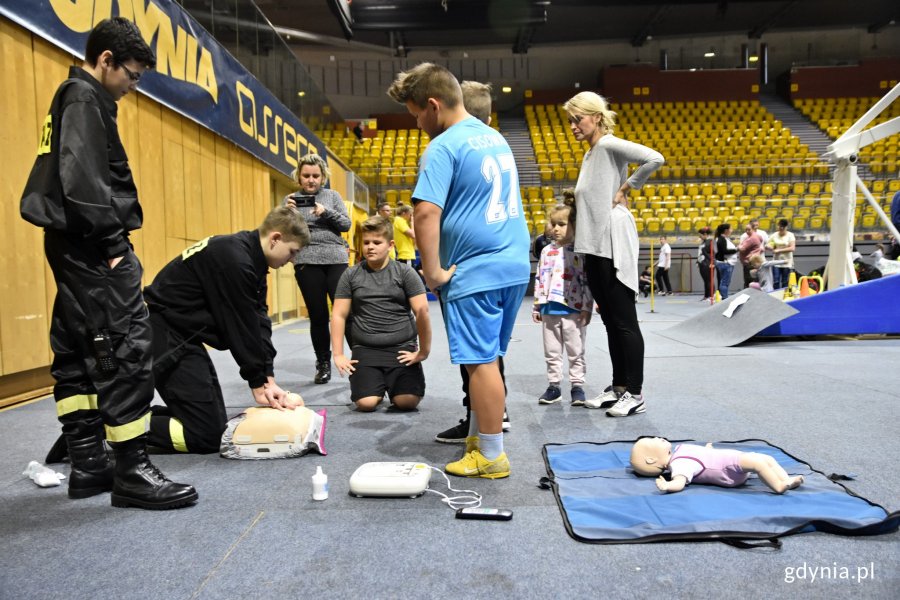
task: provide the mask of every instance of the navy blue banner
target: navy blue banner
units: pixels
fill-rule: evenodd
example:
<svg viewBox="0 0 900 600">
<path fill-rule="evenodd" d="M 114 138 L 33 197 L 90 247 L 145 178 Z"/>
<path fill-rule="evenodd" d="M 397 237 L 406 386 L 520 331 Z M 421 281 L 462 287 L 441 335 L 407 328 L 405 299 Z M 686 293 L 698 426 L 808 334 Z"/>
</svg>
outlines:
<svg viewBox="0 0 900 600">
<path fill-rule="evenodd" d="M 289 174 L 297 165 L 297 158 L 311 151 L 325 156 L 325 146 L 300 120 L 254 77 L 179 5 L 171 0 L 0 0 L 0 13 L 50 42 L 82 58 L 87 35 L 96 23 L 111 16 L 122 16 L 136 23 L 144 38 L 156 53 L 157 67 L 142 78 L 139 91 L 230 140 L 284 174 Z"/>
</svg>

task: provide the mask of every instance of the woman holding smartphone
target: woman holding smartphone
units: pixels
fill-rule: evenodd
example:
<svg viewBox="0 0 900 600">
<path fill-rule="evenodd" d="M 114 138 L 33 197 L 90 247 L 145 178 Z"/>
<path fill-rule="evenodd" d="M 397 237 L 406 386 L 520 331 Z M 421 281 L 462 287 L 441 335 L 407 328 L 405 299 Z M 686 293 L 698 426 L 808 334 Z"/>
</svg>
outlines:
<svg viewBox="0 0 900 600">
<path fill-rule="evenodd" d="M 321 187 L 328 181 L 329 171 L 325 160 L 317 154 L 307 154 L 301 158 L 293 175 L 300 186 L 299 192 L 286 196 L 282 203 L 295 207 L 306 219 L 310 233 L 310 242 L 294 259 L 295 277 L 307 308 L 310 322 L 310 335 L 316 358 L 315 384 L 326 384 L 331 378 L 331 360 L 329 323 L 330 319 L 328 300 L 333 301 L 338 281 L 348 266 L 347 244 L 340 234 L 349 231 L 351 222 L 340 194 L 333 190 Z"/>
</svg>

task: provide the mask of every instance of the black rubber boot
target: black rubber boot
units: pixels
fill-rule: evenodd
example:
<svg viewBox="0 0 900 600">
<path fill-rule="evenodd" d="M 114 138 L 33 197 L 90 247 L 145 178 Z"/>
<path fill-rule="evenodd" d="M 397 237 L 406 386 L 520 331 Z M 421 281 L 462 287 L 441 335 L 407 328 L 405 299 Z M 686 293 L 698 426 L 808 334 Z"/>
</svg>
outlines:
<svg viewBox="0 0 900 600">
<path fill-rule="evenodd" d="M 88 498 L 109 491 L 113 488 L 114 470 L 103 442 L 102 430 L 78 431 L 64 434 L 72 467 L 70 472 L 68 486 L 68 496 L 73 499 Z"/>
<path fill-rule="evenodd" d="M 316 365 L 316 372 L 314 380 L 314 383 L 319 384 L 325 384 L 331 379 L 331 372 L 330 359 L 326 359 L 324 360 L 317 360 Z"/>
<path fill-rule="evenodd" d="M 142 435 L 131 440 L 111 444 L 116 457 L 115 474 L 111 498 L 111 505 L 117 507 L 136 507 L 154 510 L 170 509 L 182 507 L 197 501 L 198 495 L 193 486 L 171 482 L 157 467 L 151 463 L 146 450 L 146 436 Z"/>
</svg>

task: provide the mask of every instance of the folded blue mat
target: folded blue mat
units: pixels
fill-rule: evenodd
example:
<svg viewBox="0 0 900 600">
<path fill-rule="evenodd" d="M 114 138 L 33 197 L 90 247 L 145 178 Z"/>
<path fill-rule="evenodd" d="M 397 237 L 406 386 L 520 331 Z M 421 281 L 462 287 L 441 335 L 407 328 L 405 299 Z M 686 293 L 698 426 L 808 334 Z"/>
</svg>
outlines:
<svg viewBox="0 0 900 600">
<path fill-rule="evenodd" d="M 896 531 L 900 525 L 900 512 L 889 513 L 882 507 L 857 495 L 832 479 L 847 478 L 836 475 L 828 476 L 779 448 L 759 439 L 713 443 L 716 448 L 763 453 L 773 456 L 790 475 L 804 475 L 804 483 L 798 488 L 779 495 L 774 493 L 754 475 L 741 487 L 727 488 L 693 483 L 677 494 L 658 491 L 653 478 L 635 475 L 629 464 L 630 451 L 635 440 L 600 443 L 545 444 L 543 454 L 549 477 L 541 480 L 544 486 L 553 489 L 568 532 L 575 540 L 591 543 L 628 543 L 717 540 L 743 547 L 759 545 L 745 540 L 764 540 L 763 545 L 780 546 L 779 536 L 816 531 L 845 535 L 874 535 Z M 691 440 L 672 440 L 674 444 L 680 442 L 698 443 Z"/>
</svg>

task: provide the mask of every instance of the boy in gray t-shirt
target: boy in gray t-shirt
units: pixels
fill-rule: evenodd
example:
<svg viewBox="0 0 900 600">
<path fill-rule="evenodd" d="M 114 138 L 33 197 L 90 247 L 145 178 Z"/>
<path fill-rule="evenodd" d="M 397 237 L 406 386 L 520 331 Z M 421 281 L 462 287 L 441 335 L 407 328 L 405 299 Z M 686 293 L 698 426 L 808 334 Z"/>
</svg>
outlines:
<svg viewBox="0 0 900 600">
<path fill-rule="evenodd" d="M 412 410 L 418 405 L 425 391 L 424 374 L 420 363 L 430 354 L 431 332 L 426 291 L 420 278 L 408 265 L 391 260 L 390 252 L 394 245 L 392 223 L 382 216 L 368 218 L 361 226 L 364 261 L 345 271 L 338 282 L 332 312 L 331 332 L 333 360 L 340 375 L 350 374 L 351 399 L 360 411 L 374 411 L 386 393 L 396 409 Z M 350 333 L 352 359 L 345 356 L 343 341 L 347 320 L 352 313 Z"/>
</svg>

